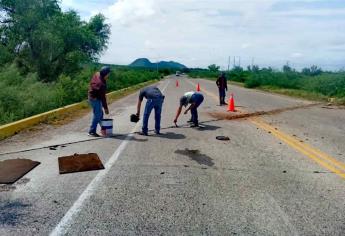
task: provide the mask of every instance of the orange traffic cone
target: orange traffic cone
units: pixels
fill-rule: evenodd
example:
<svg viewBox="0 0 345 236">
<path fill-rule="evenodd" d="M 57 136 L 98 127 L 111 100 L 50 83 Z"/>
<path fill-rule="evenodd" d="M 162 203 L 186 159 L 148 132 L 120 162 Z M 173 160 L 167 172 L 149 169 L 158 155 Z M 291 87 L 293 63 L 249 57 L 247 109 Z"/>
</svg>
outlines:
<svg viewBox="0 0 345 236">
<path fill-rule="evenodd" d="M 235 112 L 235 106 L 233 94 L 232 93 L 230 99 L 229 97 L 229 101 L 228 110 L 226 111 Z"/>
<path fill-rule="evenodd" d="M 179 87 L 179 82 L 180 81 L 176 80 L 176 87 Z"/>
<path fill-rule="evenodd" d="M 196 90 L 199 91 L 200 91 L 200 84 L 198 82 Z"/>
</svg>

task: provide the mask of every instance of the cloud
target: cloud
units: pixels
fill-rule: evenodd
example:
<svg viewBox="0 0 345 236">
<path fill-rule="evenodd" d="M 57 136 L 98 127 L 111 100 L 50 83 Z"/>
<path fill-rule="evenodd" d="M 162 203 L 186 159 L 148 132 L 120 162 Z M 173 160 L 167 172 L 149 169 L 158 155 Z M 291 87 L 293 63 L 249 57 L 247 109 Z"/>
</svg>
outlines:
<svg viewBox="0 0 345 236">
<path fill-rule="evenodd" d="M 105 12 L 105 13 L 109 18 L 111 22 L 118 23 L 122 25 L 128 26 L 131 24 L 138 23 L 153 16 L 156 12 L 154 8 L 154 0 L 120 0 L 109 7 Z"/>
<path fill-rule="evenodd" d="M 246 49 L 252 46 L 250 43 L 243 43 L 241 46 L 242 49 Z"/>
<path fill-rule="evenodd" d="M 298 52 L 294 52 L 296 53 L 292 53 L 290 56 L 290 57 L 295 58 L 299 58 L 303 57 L 303 54 Z"/>
<path fill-rule="evenodd" d="M 335 17 L 339 16 L 343 17 L 345 14 L 345 8 L 341 9 L 338 9 L 326 8 L 324 9 L 306 9 L 300 10 L 284 11 L 278 12 L 275 14 L 279 16 L 290 17 Z"/>
<path fill-rule="evenodd" d="M 153 60 L 177 60 L 189 66 L 196 67 L 205 67 L 214 63 L 227 68 L 228 57 L 241 56 L 242 65 L 251 64 L 252 57 L 259 66 L 271 66 L 279 68 L 289 60 L 291 64 L 300 67 L 308 66 L 315 64 L 333 69 L 340 65 L 344 58 L 334 50 L 341 47 L 341 41 L 345 40 L 345 33 L 342 29 L 345 22 L 345 2 L 338 0 L 328 0 L 327 4 L 317 0 L 301 0 L 297 1 L 283 0 L 253 0 L 249 1 L 237 0 L 106 0 L 98 1 L 64 0 L 63 3 L 77 8 L 84 12 L 89 8 L 89 15 L 84 14 L 86 18 L 99 11 L 105 14 L 111 26 L 112 33 L 108 51 L 102 56 L 101 61 L 111 63 L 127 64 L 139 57 L 147 57 Z M 332 57 L 333 67 L 328 63 Z"/>
</svg>

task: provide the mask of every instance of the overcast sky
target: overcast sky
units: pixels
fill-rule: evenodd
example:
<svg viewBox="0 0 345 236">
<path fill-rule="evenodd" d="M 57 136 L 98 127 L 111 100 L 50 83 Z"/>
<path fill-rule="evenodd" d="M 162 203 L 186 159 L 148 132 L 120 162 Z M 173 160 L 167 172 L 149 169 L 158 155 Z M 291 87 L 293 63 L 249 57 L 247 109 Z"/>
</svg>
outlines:
<svg viewBox="0 0 345 236">
<path fill-rule="evenodd" d="M 236 64 L 240 63 L 239 56 L 241 60 L 241 67 L 253 63 L 261 66 L 271 66 L 275 68 L 281 68 L 288 60 L 291 65 L 299 69 L 314 64 L 326 69 L 337 70 L 345 67 L 345 0 L 198 0 L 62 0 L 62 10 L 74 9 L 86 20 L 95 14 L 100 12 L 104 14 L 111 25 L 111 34 L 109 48 L 101 58 L 101 62 L 116 64 L 128 64 L 137 58 L 146 57 L 152 61 L 163 60 L 174 60 L 191 67 L 205 67 L 214 63 L 220 65 L 223 69 L 227 68 L 229 55 L 233 66 L 234 61 L 233 57 L 236 56 Z"/>
</svg>

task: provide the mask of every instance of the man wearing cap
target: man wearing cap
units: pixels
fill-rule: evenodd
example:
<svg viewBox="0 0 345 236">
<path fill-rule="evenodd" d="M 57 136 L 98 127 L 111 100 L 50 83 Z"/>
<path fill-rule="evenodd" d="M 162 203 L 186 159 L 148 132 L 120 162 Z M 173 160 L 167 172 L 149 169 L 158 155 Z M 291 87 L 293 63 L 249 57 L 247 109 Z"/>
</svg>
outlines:
<svg viewBox="0 0 345 236">
<path fill-rule="evenodd" d="M 150 86 L 145 88 L 140 91 L 139 97 L 137 105 L 137 117 L 140 117 L 141 104 L 144 98 L 148 99 L 147 100 L 144 113 L 143 120 L 142 132 L 139 134 L 147 136 L 148 134 L 148 122 L 150 114 L 153 108 L 155 111 L 155 132 L 156 134 L 160 134 L 160 129 L 161 117 L 162 107 L 164 100 L 164 96 L 160 90 L 155 86 Z"/>
<path fill-rule="evenodd" d="M 226 92 L 224 92 L 228 90 L 227 84 L 227 80 L 224 72 L 222 72 L 220 76 L 218 78 L 216 82 L 217 85 L 219 90 L 219 96 L 220 106 L 224 105 L 228 105 L 227 104 L 225 101 Z"/>
<path fill-rule="evenodd" d="M 185 110 L 184 114 L 187 114 L 189 111 L 190 109 L 191 113 L 191 118 L 189 122 L 193 123 L 192 124 L 191 127 L 197 127 L 199 126 L 198 119 L 198 113 L 197 109 L 203 101 L 204 100 L 204 96 L 200 93 L 192 91 L 184 94 L 180 99 L 180 105 L 177 111 L 177 113 L 174 122 L 176 126 L 176 124 L 179 116 L 180 116 L 182 109 L 183 106 L 187 107 L 186 106 L 189 104 L 191 104 L 188 109 Z"/>
<path fill-rule="evenodd" d="M 102 106 L 105 114 L 109 114 L 106 97 L 106 92 L 107 86 L 106 82 L 109 77 L 110 71 L 110 67 L 106 66 L 103 66 L 100 71 L 94 74 L 89 84 L 88 97 L 89 102 L 92 107 L 93 111 L 93 116 L 91 124 L 89 131 L 89 136 L 99 137 L 99 136 L 96 131 L 97 129 L 97 125 L 100 124 L 100 123 L 103 118 L 103 113 Z"/>
</svg>

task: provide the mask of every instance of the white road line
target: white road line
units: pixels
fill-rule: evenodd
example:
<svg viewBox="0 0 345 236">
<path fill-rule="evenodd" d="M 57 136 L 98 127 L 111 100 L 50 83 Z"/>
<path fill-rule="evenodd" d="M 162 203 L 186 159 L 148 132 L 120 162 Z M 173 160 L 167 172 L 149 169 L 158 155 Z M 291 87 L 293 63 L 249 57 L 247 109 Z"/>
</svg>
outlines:
<svg viewBox="0 0 345 236">
<path fill-rule="evenodd" d="M 85 201 L 91 197 L 97 189 L 99 185 L 107 174 L 111 168 L 118 159 L 120 155 L 125 149 L 133 135 L 132 133 L 138 128 L 141 123 L 137 123 L 135 127 L 132 129 L 131 133 L 126 138 L 120 145 L 110 158 L 106 164 L 104 170 L 99 172 L 96 176 L 90 183 L 79 197 L 74 203 L 64 216 L 59 223 L 50 234 L 50 236 L 56 236 L 65 235 L 70 227 L 72 223 L 73 219 L 81 210 Z M 168 86 L 171 80 L 168 80 L 166 85 L 161 91 L 164 92 Z"/>
</svg>

